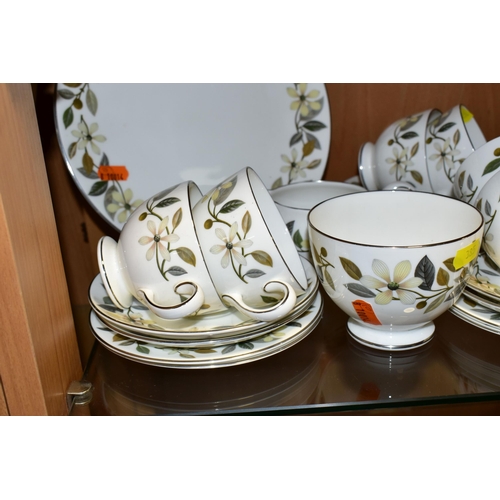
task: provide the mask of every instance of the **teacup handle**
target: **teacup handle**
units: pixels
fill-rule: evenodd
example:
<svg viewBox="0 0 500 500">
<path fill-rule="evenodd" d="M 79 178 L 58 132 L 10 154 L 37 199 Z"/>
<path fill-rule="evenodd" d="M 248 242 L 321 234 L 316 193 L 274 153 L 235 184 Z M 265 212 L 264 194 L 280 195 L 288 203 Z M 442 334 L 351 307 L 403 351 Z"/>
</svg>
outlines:
<svg viewBox="0 0 500 500">
<path fill-rule="evenodd" d="M 192 290 L 194 287 L 194 290 L 188 299 L 181 303 L 173 305 L 163 305 L 154 301 L 154 293 L 147 289 L 142 289 L 138 290 L 138 294 L 142 296 L 144 299 L 148 308 L 155 314 L 160 317 L 166 319 L 177 319 L 185 317 L 197 312 L 202 307 L 205 299 L 203 291 L 200 286 L 192 282 L 181 282 L 176 285 L 174 289 L 175 293 L 186 293 L 180 290 L 181 287 L 187 286 Z"/>
<path fill-rule="evenodd" d="M 242 295 L 238 293 L 224 294 L 222 297 L 227 303 L 249 317 L 258 321 L 268 322 L 277 320 L 284 317 L 291 312 L 295 305 L 297 297 L 295 291 L 291 285 L 285 282 L 277 281 L 270 281 L 264 285 L 263 290 L 268 293 L 279 292 L 285 294 L 280 301 L 268 308 L 263 309 L 250 307 L 244 301 Z"/>
</svg>

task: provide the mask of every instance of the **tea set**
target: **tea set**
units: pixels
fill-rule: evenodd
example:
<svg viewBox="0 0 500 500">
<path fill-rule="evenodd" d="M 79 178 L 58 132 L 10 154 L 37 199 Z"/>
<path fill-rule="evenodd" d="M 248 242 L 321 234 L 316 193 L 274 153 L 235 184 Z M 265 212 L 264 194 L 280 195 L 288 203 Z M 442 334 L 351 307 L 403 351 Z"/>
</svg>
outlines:
<svg viewBox="0 0 500 500">
<path fill-rule="evenodd" d="M 175 368 L 206 368 L 228 366 L 258 360 L 294 345 L 315 329 L 322 316 L 323 300 L 320 288 L 348 317 L 346 327 L 351 338 L 370 349 L 401 352 L 425 345 L 434 336 L 434 320 L 448 310 L 468 321 L 481 325 L 476 315 L 464 313 L 462 297 L 478 292 L 470 283 L 479 282 L 478 259 L 487 257 L 489 265 L 498 268 L 498 294 L 482 290 L 482 298 L 500 306 L 500 217 L 496 217 L 500 202 L 500 137 L 487 143 L 472 113 L 461 103 L 445 113 L 433 108 L 404 118 L 386 128 L 375 143 L 367 142 L 361 146 L 358 159 L 358 183 L 295 179 L 286 185 L 268 187 L 252 167 L 241 168 L 202 192 L 193 179 L 168 186 L 135 208 L 124 223 L 117 241 L 107 235 L 100 239 L 97 250 L 99 272 L 89 290 L 92 329 L 98 340 L 115 353 L 142 363 Z"/>
</svg>

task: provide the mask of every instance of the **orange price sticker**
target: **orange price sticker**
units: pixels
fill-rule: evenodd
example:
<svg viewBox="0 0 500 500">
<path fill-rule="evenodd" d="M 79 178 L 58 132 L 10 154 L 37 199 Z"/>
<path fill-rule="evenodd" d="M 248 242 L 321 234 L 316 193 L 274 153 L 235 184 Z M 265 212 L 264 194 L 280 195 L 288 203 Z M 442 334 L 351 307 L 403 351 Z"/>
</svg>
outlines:
<svg viewBox="0 0 500 500">
<path fill-rule="evenodd" d="M 377 317 L 370 304 L 362 300 L 356 300 L 352 302 L 352 303 L 355 310 L 359 317 L 363 322 L 368 323 L 374 325 L 380 325 L 382 324 Z"/>
<path fill-rule="evenodd" d="M 107 166 L 101 165 L 98 169 L 98 175 L 101 180 L 106 181 L 120 181 L 127 180 L 129 175 L 128 171 L 125 166 Z"/>
</svg>

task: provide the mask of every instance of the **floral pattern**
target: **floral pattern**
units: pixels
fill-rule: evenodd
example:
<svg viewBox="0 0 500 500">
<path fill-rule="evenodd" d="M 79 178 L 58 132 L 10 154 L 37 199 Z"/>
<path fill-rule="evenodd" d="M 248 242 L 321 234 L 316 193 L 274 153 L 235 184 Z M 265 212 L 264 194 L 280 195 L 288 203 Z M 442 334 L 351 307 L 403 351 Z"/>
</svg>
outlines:
<svg viewBox="0 0 500 500">
<path fill-rule="evenodd" d="M 409 116 L 400 121 L 395 127 L 393 137 L 388 140 L 388 145 L 393 146 L 392 153 L 392 157 L 386 158 L 386 162 L 390 165 L 389 173 L 395 176 L 395 181 L 402 181 L 407 180 L 407 174 L 410 174 L 413 180 L 420 184 L 424 183 L 421 173 L 411 168 L 414 166 L 412 159 L 417 153 L 420 147 L 419 138 L 419 134 L 411 129 L 421 120 L 423 114 Z M 417 141 L 413 142 L 414 138 Z"/>
<path fill-rule="evenodd" d="M 223 243 L 213 245 L 210 249 L 211 254 L 218 254 L 223 253 L 221 260 L 221 269 L 231 268 L 241 281 L 248 284 L 248 279 L 258 278 L 266 274 L 261 268 L 246 269 L 249 262 L 247 257 L 251 257 L 262 266 L 273 267 L 272 257 L 267 252 L 260 250 L 246 251 L 254 244 L 251 240 L 246 238 L 252 226 L 252 218 L 249 211 L 245 210 L 240 222 L 229 222 L 225 216 L 245 206 L 245 201 L 229 198 L 237 183 L 237 175 L 231 179 L 220 184 L 210 193 L 204 197 L 203 202 L 207 203 L 207 209 L 209 216 L 204 223 L 205 230 L 213 230 L 215 235 Z"/>
<path fill-rule="evenodd" d="M 445 260 L 436 273 L 436 268 L 426 254 L 418 263 L 411 277 L 412 267 L 411 262 L 407 260 L 397 263 L 392 273 L 386 263 L 378 259 L 372 260 L 372 271 L 376 276 L 364 275 L 356 264 L 347 258 L 339 257 L 340 262 L 345 272 L 356 281 L 343 285 L 354 295 L 368 299 L 373 299 L 375 303 L 381 306 L 387 305 L 396 300 L 406 305 L 414 305 L 419 310 L 424 309 L 423 313 L 428 313 L 434 310 L 446 301 L 456 300 L 463 290 L 473 264 L 472 262 L 463 268 L 457 269 L 453 266 L 454 257 Z M 455 279 L 451 277 L 461 271 Z"/>
<path fill-rule="evenodd" d="M 452 137 L 447 137 L 445 133 L 456 126 L 456 122 L 448 121 L 450 111 L 433 120 L 429 125 L 428 132 L 427 144 L 432 144 L 436 152 L 429 155 L 428 160 L 435 163 L 434 166 L 438 171 L 443 169 L 445 174 L 449 181 L 453 184 L 456 171 L 465 159 L 460 157 L 462 151 L 458 148 L 461 138 L 460 130 L 457 128 Z"/>
<path fill-rule="evenodd" d="M 100 166 L 110 166 L 109 160 L 105 152 L 100 157 L 102 144 L 107 140 L 105 135 L 98 133 L 99 125 L 95 122 L 88 124 L 82 113 L 75 129 L 71 130 L 71 135 L 76 139 L 67 147 L 67 153 L 70 159 L 76 158 L 77 154 L 82 153 L 82 166 L 77 169 L 80 174 L 87 178 L 97 180 L 89 189 L 88 196 L 104 196 L 104 208 L 113 221 L 117 213 L 117 221 L 123 224 L 135 209 L 142 204 L 143 200 L 137 199 L 133 201 L 133 193 L 131 189 L 123 190 L 124 180 L 100 178 L 98 173 Z M 62 117 L 65 128 L 72 127 L 77 113 L 82 110 L 85 106 L 92 116 L 96 116 L 98 109 L 98 98 L 88 83 L 65 83 L 57 92 L 58 96 L 71 102 L 64 112 Z"/>
<path fill-rule="evenodd" d="M 316 89 L 308 90 L 308 83 L 299 83 L 287 88 L 288 95 L 293 99 L 290 104 L 290 109 L 295 112 L 294 121 L 295 131 L 289 142 L 290 153 L 281 154 L 281 159 L 285 163 L 280 170 L 285 174 L 285 178 L 279 177 L 272 183 L 271 190 L 286 184 L 289 184 L 298 179 L 303 179 L 307 178 L 307 171 L 318 167 L 321 163 L 321 159 L 309 159 L 315 150 L 320 150 L 321 146 L 317 136 L 313 133 L 326 128 L 326 124 L 314 118 L 323 110 L 324 98 L 320 96 L 320 92 Z"/>
</svg>

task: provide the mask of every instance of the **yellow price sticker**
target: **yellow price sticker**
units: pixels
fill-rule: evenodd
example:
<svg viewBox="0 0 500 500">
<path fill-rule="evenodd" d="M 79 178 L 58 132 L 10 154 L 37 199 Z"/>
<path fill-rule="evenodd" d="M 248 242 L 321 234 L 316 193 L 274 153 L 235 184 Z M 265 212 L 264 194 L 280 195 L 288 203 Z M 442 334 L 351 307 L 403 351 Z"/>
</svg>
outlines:
<svg viewBox="0 0 500 500">
<path fill-rule="evenodd" d="M 462 105 L 461 108 L 461 115 L 464 122 L 464 123 L 468 123 L 473 117 L 473 115 L 466 107 Z"/>
<path fill-rule="evenodd" d="M 480 240 L 476 238 L 472 243 L 465 247 L 457 251 L 456 255 L 453 261 L 453 265 L 455 269 L 459 269 L 463 267 L 477 257 L 480 247 Z"/>
</svg>

